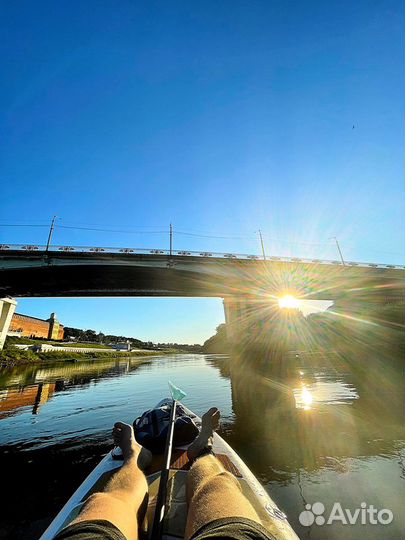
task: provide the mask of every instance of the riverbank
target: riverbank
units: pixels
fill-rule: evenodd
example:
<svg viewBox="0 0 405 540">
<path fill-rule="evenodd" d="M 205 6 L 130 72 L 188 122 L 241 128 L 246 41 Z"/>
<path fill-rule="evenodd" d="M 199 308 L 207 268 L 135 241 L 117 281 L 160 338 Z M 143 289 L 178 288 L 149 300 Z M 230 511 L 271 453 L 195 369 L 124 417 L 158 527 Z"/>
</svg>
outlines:
<svg viewBox="0 0 405 540">
<path fill-rule="evenodd" d="M 170 349 L 157 351 L 147 350 L 140 350 L 123 353 L 99 351 L 81 352 L 62 351 L 34 352 L 31 350 L 22 350 L 12 347 L 8 347 L 0 352 L 0 367 L 14 367 L 22 365 L 36 364 L 52 362 L 68 362 L 74 360 L 86 360 L 124 358 L 147 357 L 157 356 L 180 353 L 181 351 Z"/>
</svg>

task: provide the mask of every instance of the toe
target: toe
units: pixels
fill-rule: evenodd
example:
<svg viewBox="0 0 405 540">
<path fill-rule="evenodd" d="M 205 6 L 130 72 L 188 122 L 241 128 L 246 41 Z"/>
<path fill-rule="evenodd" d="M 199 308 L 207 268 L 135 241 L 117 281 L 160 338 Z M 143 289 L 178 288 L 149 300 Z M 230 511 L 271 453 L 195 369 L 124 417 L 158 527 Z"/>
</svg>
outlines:
<svg viewBox="0 0 405 540">
<path fill-rule="evenodd" d="M 218 412 L 218 409 L 215 407 L 211 407 L 210 409 L 203 414 L 202 419 L 204 419 L 206 421 L 212 419 L 214 415 Z"/>
<path fill-rule="evenodd" d="M 114 437 L 115 435 L 119 437 L 123 440 L 130 439 L 134 437 L 133 433 L 133 429 L 131 425 L 121 422 L 116 422 L 114 426 L 113 433 Z"/>
<path fill-rule="evenodd" d="M 216 430 L 219 428 L 220 422 L 220 411 L 218 410 L 213 414 L 212 419 L 212 425 L 214 430 Z"/>
</svg>

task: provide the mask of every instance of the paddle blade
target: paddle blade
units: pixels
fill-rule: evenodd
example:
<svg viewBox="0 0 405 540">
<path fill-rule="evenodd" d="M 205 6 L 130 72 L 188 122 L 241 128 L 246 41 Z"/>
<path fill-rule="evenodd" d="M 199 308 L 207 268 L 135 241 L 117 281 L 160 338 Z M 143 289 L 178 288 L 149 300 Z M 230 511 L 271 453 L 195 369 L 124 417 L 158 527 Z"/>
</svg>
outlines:
<svg viewBox="0 0 405 540">
<path fill-rule="evenodd" d="M 181 401 L 187 394 L 182 390 L 176 386 L 170 381 L 168 381 L 168 383 L 171 395 L 173 399 L 177 401 Z"/>
</svg>

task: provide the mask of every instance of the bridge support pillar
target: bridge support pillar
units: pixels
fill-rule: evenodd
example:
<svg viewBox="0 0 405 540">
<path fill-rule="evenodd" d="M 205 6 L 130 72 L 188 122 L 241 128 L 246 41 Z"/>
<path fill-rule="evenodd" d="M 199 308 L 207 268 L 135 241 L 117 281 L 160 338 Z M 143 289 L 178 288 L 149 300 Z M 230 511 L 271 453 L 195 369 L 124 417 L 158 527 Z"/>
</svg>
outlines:
<svg viewBox="0 0 405 540">
<path fill-rule="evenodd" d="M 224 299 L 224 307 L 226 326 L 228 339 L 233 342 L 237 342 L 247 337 L 247 332 L 252 338 L 259 333 L 274 311 L 275 304 L 270 300 L 265 302 L 262 299 L 252 298 L 245 296 L 229 297 Z"/>
<path fill-rule="evenodd" d="M 252 370 L 261 371 L 270 369 L 277 370 L 281 373 L 283 369 L 283 359 L 288 351 L 295 350 L 301 346 L 306 330 L 306 321 L 299 309 L 283 309 L 279 307 L 278 298 L 261 296 L 255 297 L 245 295 L 225 298 L 224 303 L 227 337 L 232 350 L 232 363 Z"/>
<path fill-rule="evenodd" d="M 228 340 L 233 341 L 237 334 L 237 328 L 241 318 L 240 314 L 242 313 L 242 300 L 233 296 L 232 298 L 225 298 L 223 302 L 225 315 L 226 329 Z"/>
<path fill-rule="evenodd" d="M 4 346 L 5 340 L 11 323 L 12 317 L 16 308 L 17 303 L 15 299 L 9 298 L 1 298 L 0 301 L 0 350 L 2 350 Z"/>
<path fill-rule="evenodd" d="M 274 318 L 278 307 L 271 299 L 267 299 L 245 296 L 229 297 L 224 299 L 224 304 L 227 338 L 236 357 L 253 359 L 263 361 L 261 360 L 268 356 L 269 347 L 272 341 L 270 334 Z"/>
</svg>

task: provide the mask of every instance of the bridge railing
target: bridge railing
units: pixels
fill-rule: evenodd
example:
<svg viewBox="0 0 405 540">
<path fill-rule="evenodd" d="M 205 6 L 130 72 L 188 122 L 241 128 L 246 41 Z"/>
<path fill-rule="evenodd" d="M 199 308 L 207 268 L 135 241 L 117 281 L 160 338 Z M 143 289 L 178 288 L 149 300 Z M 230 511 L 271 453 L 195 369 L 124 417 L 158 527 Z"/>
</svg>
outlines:
<svg viewBox="0 0 405 540">
<path fill-rule="evenodd" d="M 204 251 L 178 250 L 174 250 L 147 248 L 109 247 L 87 246 L 49 246 L 48 250 L 45 245 L 16 244 L 0 244 L 0 254 L 10 251 L 49 253 L 61 252 L 68 253 L 88 253 L 96 255 L 103 253 L 134 255 L 151 255 L 175 257 L 185 257 L 218 258 L 232 260 L 264 260 L 263 256 L 251 254 L 227 253 Z M 341 261 L 312 258 L 305 258 L 278 256 L 266 256 L 265 260 L 272 261 L 342 266 L 344 265 Z M 352 266 L 393 269 L 405 269 L 405 266 L 380 263 L 345 261 L 345 266 Z"/>
</svg>

